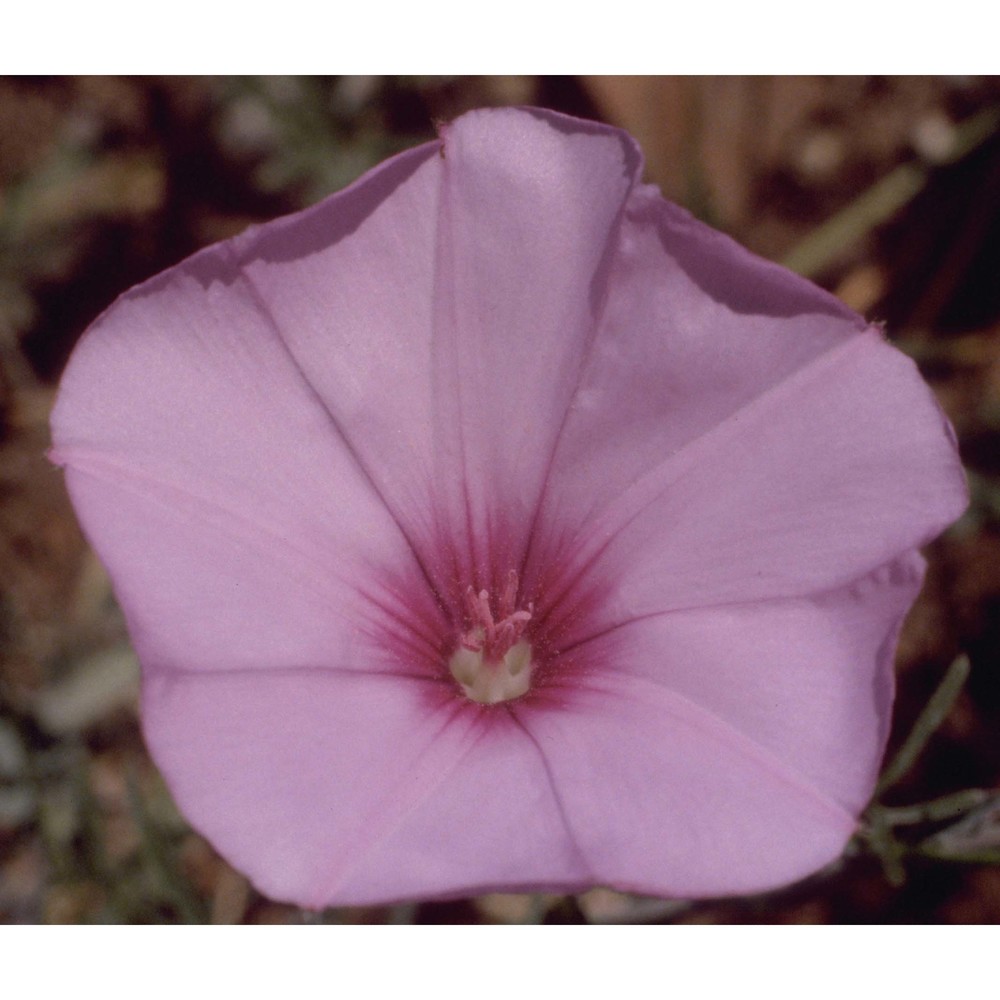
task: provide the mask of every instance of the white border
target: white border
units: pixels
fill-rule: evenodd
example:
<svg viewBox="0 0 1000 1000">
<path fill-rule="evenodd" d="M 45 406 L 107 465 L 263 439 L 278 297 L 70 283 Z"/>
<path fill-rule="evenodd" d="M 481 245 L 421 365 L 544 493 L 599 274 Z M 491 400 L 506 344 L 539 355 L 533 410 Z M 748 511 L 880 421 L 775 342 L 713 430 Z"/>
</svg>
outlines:
<svg viewBox="0 0 1000 1000">
<path fill-rule="evenodd" d="M 617 0 L 591 6 L 541 0 L 387 2 L 292 0 L 266 6 L 211 0 L 175 0 L 163 5 L 136 4 L 134 0 L 99 0 L 73 4 L 60 0 L 52 4 L 17 3 L 4 13 L 5 72 L 26 73 L 360 73 L 480 74 L 503 73 L 643 73 L 662 74 L 711 73 L 943 73 L 963 75 L 988 72 L 995 66 L 995 32 L 988 29 L 988 4 L 963 0 L 923 9 L 911 3 L 850 0 L 818 4 L 772 0 L 683 3 Z"/>
</svg>

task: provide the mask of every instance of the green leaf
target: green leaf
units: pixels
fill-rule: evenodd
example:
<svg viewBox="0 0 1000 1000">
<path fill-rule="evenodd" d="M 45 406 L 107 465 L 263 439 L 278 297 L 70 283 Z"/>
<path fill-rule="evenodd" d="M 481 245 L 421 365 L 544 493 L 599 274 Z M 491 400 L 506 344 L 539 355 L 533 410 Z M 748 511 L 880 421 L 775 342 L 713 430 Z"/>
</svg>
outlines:
<svg viewBox="0 0 1000 1000">
<path fill-rule="evenodd" d="M 839 255 L 890 219 L 924 189 L 935 168 L 957 162 L 985 142 L 1000 126 L 1000 108 L 989 107 L 956 125 L 955 136 L 947 153 L 937 158 L 933 164 L 918 160 L 899 166 L 862 193 L 845 207 L 803 239 L 782 261 L 785 266 L 807 277 L 814 278 L 836 261 Z"/>
</svg>

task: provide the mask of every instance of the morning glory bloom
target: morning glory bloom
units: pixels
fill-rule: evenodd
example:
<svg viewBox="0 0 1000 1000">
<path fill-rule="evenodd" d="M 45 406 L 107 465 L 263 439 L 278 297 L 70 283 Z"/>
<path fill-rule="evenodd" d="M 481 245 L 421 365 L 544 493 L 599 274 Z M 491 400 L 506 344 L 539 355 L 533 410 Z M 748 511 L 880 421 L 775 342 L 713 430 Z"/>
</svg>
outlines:
<svg viewBox="0 0 1000 1000">
<path fill-rule="evenodd" d="M 86 333 L 67 366 L 52 420 L 54 450 L 85 531 L 110 572 L 143 668 L 142 718 L 149 747 L 186 818 L 266 895 L 312 907 L 519 890 L 572 891 L 595 885 L 677 898 L 748 893 L 795 881 L 839 856 L 872 792 L 889 729 L 896 638 L 924 574 L 918 550 L 963 511 L 967 493 L 950 428 L 912 362 L 835 298 L 703 225 L 641 182 L 641 153 L 625 132 L 545 111 L 509 108 L 472 112 L 443 127 L 438 140 L 394 157 L 321 204 L 209 248 L 123 295 Z"/>
</svg>

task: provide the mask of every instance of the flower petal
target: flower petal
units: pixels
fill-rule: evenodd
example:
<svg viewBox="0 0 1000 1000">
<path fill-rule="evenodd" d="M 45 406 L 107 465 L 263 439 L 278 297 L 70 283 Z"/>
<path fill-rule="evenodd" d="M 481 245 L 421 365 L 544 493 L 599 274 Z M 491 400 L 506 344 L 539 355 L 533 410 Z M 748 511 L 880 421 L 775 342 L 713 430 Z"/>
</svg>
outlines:
<svg viewBox="0 0 1000 1000">
<path fill-rule="evenodd" d="M 805 366 L 863 330 L 866 324 L 827 292 L 747 250 L 660 197 L 657 190 L 642 186 L 630 196 L 613 263 L 609 290 L 589 359 L 559 443 L 554 469 L 553 510 L 581 517 L 600 510 L 644 473 L 729 418 Z"/>
<path fill-rule="evenodd" d="M 370 175 L 340 196 L 248 235 L 236 247 L 242 269 L 367 473 L 442 588 L 454 575 L 481 580 L 493 570 L 505 573 L 519 560 L 556 440 L 601 308 L 620 215 L 642 163 L 633 141 L 616 129 L 574 121 L 550 112 L 497 109 L 469 113 L 443 129 L 438 156 L 418 150 L 405 166 L 413 173 L 373 210 L 366 205 L 385 184 L 383 175 Z"/>
<path fill-rule="evenodd" d="M 186 817 L 267 896 L 311 907 L 388 902 L 411 897 L 439 897 L 495 889 L 584 883 L 585 875 L 566 835 L 538 749 L 505 711 L 486 712 L 452 697 L 441 700 L 423 683 L 379 676 L 339 675 L 319 670 L 252 675 L 167 675 L 145 683 L 142 714 L 150 748 Z"/>
<path fill-rule="evenodd" d="M 626 133 L 544 112 L 507 109 L 468 113 L 445 130 L 437 269 L 434 355 L 436 426 L 441 471 L 436 484 L 446 494 L 454 523 L 465 526 L 459 550 L 471 555 L 476 572 L 490 564 L 494 520 L 508 527 L 510 552 L 519 554 L 529 531 L 562 422 L 576 387 L 600 315 L 623 206 L 642 166 L 638 150 Z"/>
<path fill-rule="evenodd" d="M 848 586 L 816 597 L 672 612 L 632 622 L 596 639 L 587 656 L 605 662 L 610 670 L 646 679 L 690 701 L 789 766 L 800 779 L 857 816 L 867 804 L 873 790 L 890 725 L 895 647 L 902 622 L 921 586 L 924 563 L 913 553 Z"/>
<path fill-rule="evenodd" d="M 910 361 L 873 333 L 852 339 L 805 368 L 637 480 L 590 525 L 593 572 L 611 574 L 620 582 L 600 615 L 607 625 L 666 610 L 814 594 L 848 583 L 913 548 L 926 544 L 961 513 L 968 501 L 965 481 L 947 423 Z"/>
<path fill-rule="evenodd" d="M 803 280 L 755 257 L 663 202 L 653 203 L 645 190 L 634 198 L 594 355 L 562 435 L 541 517 L 582 539 L 568 578 L 590 560 L 623 582 L 608 615 L 614 621 L 673 608 L 813 593 L 838 586 L 929 540 L 963 511 L 968 496 L 950 428 L 912 363 L 831 297 Z M 534 567 L 552 556 L 543 545 L 534 555 Z"/>
<path fill-rule="evenodd" d="M 250 231 L 233 243 L 233 254 L 245 279 L 244 291 L 257 301 L 281 335 L 288 352 L 329 415 L 330 429 L 339 437 L 423 560 L 433 561 L 437 506 L 432 495 L 435 449 L 432 410 L 431 364 L 435 270 L 434 257 L 441 183 L 440 144 L 432 143 L 402 154 L 361 178 L 351 187 L 304 211 Z"/>
<path fill-rule="evenodd" d="M 571 832 L 590 870 L 592 883 L 645 894 L 684 898 L 759 892 L 803 878 L 837 857 L 857 824 L 850 814 L 798 778 L 785 764 L 686 699 L 644 679 L 619 674 L 591 677 L 565 698 L 561 712 L 528 705 L 517 713 L 543 750 Z"/>
<path fill-rule="evenodd" d="M 55 460 L 67 466 L 67 481 L 85 529 L 111 574 L 137 647 L 144 661 L 216 669 L 283 667 L 308 663 L 342 665 L 359 627 L 358 581 L 371 578 L 373 567 L 391 566 L 398 574 L 413 569 L 413 550 L 338 423 L 290 349 L 284 335 L 239 263 L 232 244 L 219 244 L 126 294 L 94 324 L 75 352 L 62 381 L 52 421 Z M 379 200 L 410 182 L 415 168 L 427 158 L 426 152 L 392 161 L 370 183 L 376 190 L 357 196 L 354 212 L 377 211 Z"/>
</svg>

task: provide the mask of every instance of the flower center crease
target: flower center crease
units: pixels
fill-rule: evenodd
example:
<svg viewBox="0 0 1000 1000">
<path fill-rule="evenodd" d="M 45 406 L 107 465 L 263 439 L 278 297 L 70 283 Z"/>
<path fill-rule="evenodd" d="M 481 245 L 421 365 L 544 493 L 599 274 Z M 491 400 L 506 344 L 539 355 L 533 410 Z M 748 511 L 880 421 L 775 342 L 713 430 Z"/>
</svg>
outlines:
<svg viewBox="0 0 1000 1000">
<path fill-rule="evenodd" d="M 471 585 L 465 594 L 466 627 L 448 664 L 451 673 L 471 700 L 485 704 L 492 704 L 516 698 L 526 693 L 530 685 L 532 666 L 532 646 L 521 637 L 532 616 L 532 605 L 526 610 L 516 608 L 518 585 L 517 573 L 511 570 L 495 604 L 491 608 L 490 593 L 483 589 L 477 594 Z"/>
</svg>

